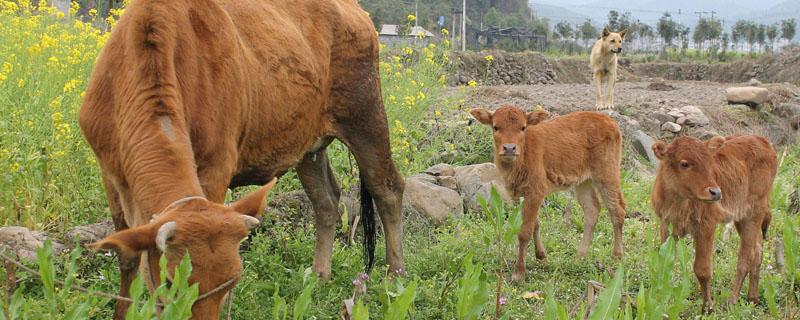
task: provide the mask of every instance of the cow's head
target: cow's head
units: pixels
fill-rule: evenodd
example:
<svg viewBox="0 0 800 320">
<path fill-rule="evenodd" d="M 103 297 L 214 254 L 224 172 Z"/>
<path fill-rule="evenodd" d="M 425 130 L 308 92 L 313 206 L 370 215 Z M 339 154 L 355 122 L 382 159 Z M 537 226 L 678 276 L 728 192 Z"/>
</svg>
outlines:
<svg viewBox="0 0 800 320">
<path fill-rule="evenodd" d="M 201 198 L 187 199 L 172 205 L 147 224 L 118 232 L 90 245 L 93 250 L 111 249 L 128 258 L 143 257 L 140 264 L 140 270 L 145 281 L 154 288 L 160 283 L 158 262 L 161 252 L 166 256 L 170 279 L 185 253 L 191 254 L 192 272 L 189 283 L 198 283 L 200 295 L 212 290 L 239 276 L 242 270 L 239 252 L 240 243 L 259 222 L 257 217 L 264 209 L 266 202 L 265 197 L 277 181 L 273 180 L 258 190 L 229 205 L 217 204 Z M 194 319 L 216 319 L 224 296 L 233 286 L 233 282 L 222 290 L 205 299 L 196 301 L 192 309 Z"/>
<path fill-rule="evenodd" d="M 619 32 L 611 32 L 608 27 L 605 27 L 603 31 L 601 39 L 603 42 L 603 47 L 607 50 L 613 53 L 622 53 L 622 44 L 624 40 L 627 30 L 623 30 Z"/>
<path fill-rule="evenodd" d="M 492 112 L 481 108 L 473 109 L 470 112 L 473 117 L 483 124 L 492 126 L 493 130 L 493 137 L 495 150 L 494 157 L 497 164 L 513 164 L 524 151 L 525 145 L 525 131 L 527 127 L 535 125 L 546 119 L 550 115 L 545 111 L 535 111 L 526 113 L 517 107 L 511 106 L 504 106 Z"/>
<path fill-rule="evenodd" d="M 715 179 L 714 172 L 715 161 L 713 153 L 725 143 L 725 138 L 717 136 L 705 143 L 693 137 L 682 137 L 675 139 L 670 145 L 658 140 L 652 147 L 656 157 L 660 159 L 659 175 L 668 190 L 679 193 L 681 197 L 712 203 L 718 201 L 722 198 L 723 194 Z"/>
</svg>

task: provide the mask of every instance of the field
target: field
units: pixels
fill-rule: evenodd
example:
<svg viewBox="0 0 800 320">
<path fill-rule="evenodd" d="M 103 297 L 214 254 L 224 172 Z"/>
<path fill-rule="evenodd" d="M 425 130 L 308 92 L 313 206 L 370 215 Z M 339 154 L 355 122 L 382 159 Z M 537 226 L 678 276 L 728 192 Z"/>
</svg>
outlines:
<svg viewBox="0 0 800 320">
<path fill-rule="evenodd" d="M 385 268 L 375 268 L 361 301 L 372 319 L 523 319 L 580 318 L 591 312 L 593 318 L 655 319 L 669 313 L 673 318 L 731 319 L 800 318 L 798 289 L 800 242 L 795 241 L 800 219 L 789 213 L 789 194 L 800 187 L 800 146 L 781 147 L 782 161 L 772 197 L 773 222 L 765 245 L 761 277 L 761 303 L 724 305 L 735 270 L 738 235 L 725 240 L 719 227 L 712 285 L 717 310 L 707 315 L 701 314 L 697 283 L 691 270 L 692 249 L 689 239 L 678 242 L 675 248 L 658 246 L 656 221 L 649 203 L 653 172 L 627 166 L 621 177 L 629 209 L 624 229 L 625 255 L 621 262 L 611 258 L 611 226 L 606 214 L 601 216 L 589 255 L 584 260 L 575 257 L 582 230 L 580 210 L 573 215 L 573 221 L 565 222 L 562 214 L 569 199 L 562 194 L 550 196 L 542 212 L 542 235 L 549 258 L 539 262 L 529 252 L 527 281 L 511 283 L 510 272 L 516 253 L 516 237 L 505 237 L 515 229 L 514 205 L 469 213 L 436 227 L 417 215 L 406 215 L 404 242 L 408 276 L 398 278 L 382 274 Z M 77 114 L 93 63 L 108 34 L 89 23 L 79 22 L 49 7 L 32 10 L 26 2 L 0 0 L 0 195 L 0 221 L 3 226 L 19 226 L 45 231 L 59 239 L 71 227 L 102 221 L 109 217 L 95 158 L 84 141 L 77 124 Z M 448 42 L 433 45 L 382 50 L 381 66 L 384 100 L 388 113 L 394 159 L 403 174 L 412 176 L 439 162 L 463 165 L 490 161 L 490 130 L 481 126 L 458 127 L 445 124 L 468 119 L 467 106 L 482 103 L 488 89 L 505 99 L 497 88 L 477 88 L 477 81 L 456 89 L 445 85 L 451 67 Z M 244 243 L 242 255 L 245 271 L 234 292 L 231 319 L 269 319 L 273 318 L 338 319 L 343 301 L 352 297 L 355 280 L 363 269 L 360 245 L 347 246 L 347 224 L 342 224 L 334 248 L 332 281 L 318 283 L 308 276 L 314 242 L 313 222 L 300 212 L 276 212 Z M 113 311 L 113 302 L 54 284 L 53 279 L 71 279 L 72 283 L 96 291 L 117 292 L 119 276 L 115 258 L 111 254 L 86 252 L 75 247 L 70 255 L 55 257 L 45 254 L 27 264 L 45 273 L 44 280 L 22 270 L 16 274 L 15 290 L 3 290 L 1 319 L 109 319 Z M 331 145 L 332 164 L 346 192 L 355 190 L 358 175 L 343 144 Z M 281 178 L 276 195 L 301 188 L 292 172 Z M 559 90 L 552 89 L 545 100 L 531 102 L 548 108 L 559 104 Z M 592 281 L 606 284 L 596 301 L 584 297 Z M 144 304 L 135 319 L 151 319 L 153 306 Z M 248 190 L 232 190 L 229 198 L 236 198 Z M 378 262 L 383 261 L 383 246 L 379 240 Z M 106 24 L 113 28 L 114 19 L 122 12 L 115 12 Z M 780 238 L 783 244 L 783 255 L 775 253 Z M 626 152 L 626 160 L 638 157 Z M 7 268 L 0 275 L 8 280 Z"/>
</svg>

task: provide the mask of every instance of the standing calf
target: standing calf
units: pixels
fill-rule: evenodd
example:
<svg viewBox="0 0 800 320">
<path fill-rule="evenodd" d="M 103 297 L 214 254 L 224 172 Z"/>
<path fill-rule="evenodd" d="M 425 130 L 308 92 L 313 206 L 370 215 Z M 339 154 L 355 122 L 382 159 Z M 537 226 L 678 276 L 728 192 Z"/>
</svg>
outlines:
<svg viewBox="0 0 800 320">
<path fill-rule="evenodd" d="M 495 162 L 508 190 L 516 197 L 524 196 L 523 224 L 519 237 L 519 256 L 513 274 L 513 280 L 522 280 L 525 276 L 525 253 L 532 234 L 535 240 L 536 258 L 543 259 L 546 255 L 540 236 L 538 216 L 540 207 L 545 197 L 554 192 L 574 188 L 577 199 L 584 211 L 584 233 L 577 252 L 579 258 L 586 255 L 598 217 L 600 209 L 598 195 L 603 198 L 614 226 L 613 256 L 619 257 L 623 256 L 622 229 L 626 206 L 620 190 L 621 134 L 617 125 L 610 117 L 594 112 L 578 112 L 546 121 L 548 114 L 545 110 L 526 113 L 516 107 L 504 106 L 492 113 L 484 109 L 471 109 L 472 116 L 484 125 L 492 125 L 495 151 L 494 156 Z"/>
<path fill-rule="evenodd" d="M 757 302 L 759 273 L 762 256 L 762 243 L 771 219 L 769 199 L 777 169 L 777 161 L 775 151 L 764 138 L 755 136 L 725 137 L 716 137 L 704 143 L 695 138 L 681 137 L 669 144 L 659 141 L 651 147 L 661 162 L 652 193 L 652 205 L 661 222 L 660 227 L 662 242 L 667 239 L 669 223 L 673 226 L 672 234 L 677 237 L 691 234 L 695 244 L 694 271 L 702 290 L 704 310 L 711 310 L 712 304 L 709 283 L 712 276 L 712 255 L 714 251 L 714 235 L 717 224 L 733 220 L 741 239 L 736 272 L 729 303 L 737 302 L 744 277 L 750 274 L 750 283 L 747 300 Z"/>
</svg>

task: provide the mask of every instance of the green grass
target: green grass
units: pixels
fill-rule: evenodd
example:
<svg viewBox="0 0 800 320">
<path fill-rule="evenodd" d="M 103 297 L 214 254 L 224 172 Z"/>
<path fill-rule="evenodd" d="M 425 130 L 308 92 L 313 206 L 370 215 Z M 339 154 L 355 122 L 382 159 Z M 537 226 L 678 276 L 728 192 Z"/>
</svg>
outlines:
<svg viewBox="0 0 800 320">
<path fill-rule="evenodd" d="M 21 225 L 58 234 L 71 227 L 109 218 L 97 166 L 78 129 L 76 115 L 93 61 L 104 42 L 104 35 L 88 26 L 67 19 L 7 11 L 8 2 L 0 0 L 0 115 L 0 201 L 0 221 L 5 225 Z M 549 258 L 537 262 L 530 248 L 528 255 L 528 279 L 515 285 L 508 280 L 516 254 L 516 244 L 497 247 L 486 244 L 486 234 L 494 229 L 484 213 L 472 212 L 436 228 L 417 216 L 406 216 L 404 242 L 408 276 L 398 281 L 404 285 L 416 284 L 415 298 L 409 312 L 411 319 L 456 319 L 459 285 L 466 257 L 485 272 L 492 284 L 499 265 L 504 273 L 502 295 L 509 300 L 502 310 L 514 319 L 544 318 L 546 299 L 523 299 L 524 292 L 544 291 L 552 305 L 561 304 L 567 312 L 580 309 L 589 279 L 611 284 L 611 271 L 625 269 L 622 287 L 626 294 L 635 296 L 641 286 L 651 287 L 648 258 L 657 247 L 657 227 L 649 201 L 653 176 L 636 172 L 623 172 L 623 190 L 631 213 L 641 213 L 624 221 L 625 257 L 619 262 L 611 258 L 612 229 L 608 217 L 603 213 L 587 258 L 576 259 L 576 249 L 581 236 L 581 212 L 575 204 L 573 223 L 565 224 L 562 211 L 568 199 L 562 194 L 551 195 L 542 211 L 542 236 Z M 447 94 L 440 79 L 449 69 L 444 47 L 411 49 L 382 53 L 382 86 L 389 119 L 395 162 L 405 175 L 417 173 L 431 165 L 443 161 L 459 165 L 490 161 L 490 130 L 484 126 L 464 126 L 457 122 L 468 119 L 459 100 L 469 92 L 467 88 Z M 275 293 L 287 301 L 290 312 L 305 288 L 306 270 L 311 266 L 314 241 L 314 224 L 307 220 L 283 220 L 270 215 L 265 226 L 252 233 L 242 254 L 245 271 L 234 293 L 233 319 L 263 319 L 275 308 Z M 691 273 L 692 291 L 680 318 L 739 319 L 769 318 L 767 303 L 723 306 L 735 271 L 738 236 L 724 243 L 718 235 L 712 286 L 718 311 L 705 317 L 700 314 L 696 281 Z M 334 248 L 332 281 L 318 284 L 311 294 L 306 319 L 336 319 L 343 301 L 353 294 L 353 280 L 363 267 L 360 246 L 347 247 L 345 231 L 341 227 Z M 794 147 L 782 162 L 772 199 L 774 219 L 764 251 L 762 281 L 769 276 L 775 286 L 777 307 L 786 313 L 790 293 L 788 276 L 775 269 L 774 243 L 788 219 L 798 219 L 787 215 L 787 195 L 800 186 L 800 148 Z M 84 253 L 75 259 L 75 283 L 96 291 L 117 292 L 119 277 L 115 259 L 104 254 Z M 398 283 L 381 273 L 385 268 L 377 267 L 368 284 L 368 293 L 362 298 L 373 319 L 380 318 L 400 301 Z M 21 271 L 17 295 L 12 301 L 30 307 L 30 318 L 45 317 L 49 293 L 38 278 Z M 87 301 L 87 315 L 94 319 L 108 319 L 113 311 L 113 302 L 74 292 L 59 299 L 63 307 Z M 345 147 L 338 143 L 331 146 L 332 164 L 345 189 L 355 185 L 357 176 Z M 69 257 L 55 258 L 55 278 L 62 279 L 68 275 Z M 300 185 L 291 173 L 281 180 L 280 192 L 298 189 Z M 482 319 L 494 314 L 494 298 L 485 307 Z M 376 256 L 383 262 L 384 248 L 380 240 Z M 5 279 L 5 268 L 0 274 Z"/>
</svg>

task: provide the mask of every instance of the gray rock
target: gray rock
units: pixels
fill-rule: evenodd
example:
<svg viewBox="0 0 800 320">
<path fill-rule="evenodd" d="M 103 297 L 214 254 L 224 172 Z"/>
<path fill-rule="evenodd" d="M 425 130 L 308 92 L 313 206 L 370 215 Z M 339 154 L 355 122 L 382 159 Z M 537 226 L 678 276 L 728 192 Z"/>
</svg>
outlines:
<svg viewBox="0 0 800 320">
<path fill-rule="evenodd" d="M 434 224 L 439 225 L 445 222 L 451 216 L 455 217 L 463 215 L 463 203 L 461 198 L 457 192 L 448 188 L 442 187 L 414 177 L 406 178 L 403 201 L 414 210 L 427 218 Z"/>
<path fill-rule="evenodd" d="M 438 179 L 437 184 L 439 185 L 455 191 L 459 191 L 458 190 L 457 180 L 452 176 L 439 176 Z"/>
<path fill-rule="evenodd" d="M 0 228 L 0 251 L 7 250 L 15 254 L 21 259 L 32 261 L 36 259 L 36 250 L 44 245 L 45 241 L 49 239 L 44 232 L 36 231 L 32 231 L 25 227 L 9 226 Z M 65 251 L 66 247 L 60 243 L 50 239 L 54 255 L 60 255 Z"/>
<path fill-rule="evenodd" d="M 686 116 L 679 118 L 677 123 L 681 125 L 694 126 L 706 126 L 710 124 L 710 120 L 704 113 L 701 109 L 695 106 L 684 106 L 679 111 Z"/>
<path fill-rule="evenodd" d="M 655 143 L 655 139 L 651 137 L 641 130 L 637 130 L 634 138 L 633 145 L 637 152 L 644 157 L 650 161 L 654 166 L 658 166 L 659 162 L 652 149 L 652 145 Z"/>
<path fill-rule="evenodd" d="M 659 124 L 667 122 L 673 122 L 677 119 L 676 118 L 666 113 L 660 112 L 654 112 L 651 117 L 657 120 L 658 120 Z"/>
<path fill-rule="evenodd" d="M 437 177 L 427 174 L 416 174 L 406 178 L 409 179 L 416 179 L 424 181 L 428 183 L 435 184 L 437 184 Z"/>
<path fill-rule="evenodd" d="M 693 133 L 693 137 L 694 136 L 702 140 L 707 140 L 719 135 L 719 133 L 712 129 L 706 129 L 704 128 Z"/>
<path fill-rule="evenodd" d="M 685 114 L 677 110 L 672 110 L 668 112 L 668 115 L 674 118 L 675 119 L 677 119 L 685 116 Z M 672 122 L 674 121 L 669 121 Z"/>
<path fill-rule="evenodd" d="M 729 104 L 744 104 L 750 106 L 751 108 L 755 108 L 763 104 L 768 101 L 769 92 L 766 88 L 752 87 L 735 87 L 726 89 L 726 98 Z"/>
<path fill-rule="evenodd" d="M 758 87 L 762 85 L 762 82 L 755 78 L 751 78 L 747 83 L 748 86 Z"/>
<path fill-rule="evenodd" d="M 776 106 L 773 111 L 774 114 L 782 118 L 791 119 L 795 117 L 800 116 L 800 104 L 788 103 L 783 103 Z"/>
<path fill-rule="evenodd" d="M 672 122 L 667 122 L 663 124 L 662 123 L 661 130 L 664 131 L 673 133 L 677 133 L 681 131 L 682 127 L 676 123 Z"/>
<path fill-rule="evenodd" d="M 489 194 L 486 190 L 490 190 L 492 185 L 496 186 L 502 198 L 506 201 L 511 201 L 512 197 L 507 191 L 496 167 L 493 163 L 483 163 L 455 168 L 456 173 L 455 176 L 459 191 L 464 199 L 464 205 L 468 210 L 479 211 L 480 207 L 477 201 L 479 195 L 487 196 Z"/>
<path fill-rule="evenodd" d="M 425 169 L 425 173 L 430 175 L 439 177 L 444 176 L 451 176 L 451 177 L 455 175 L 455 171 L 451 165 L 445 163 L 441 163 L 431 167 L 426 170 Z"/>
<path fill-rule="evenodd" d="M 82 244 L 96 242 L 112 234 L 115 230 L 115 228 L 112 220 L 108 220 L 98 223 L 76 227 L 69 230 L 66 233 L 67 240 L 74 240 Z"/>
</svg>

